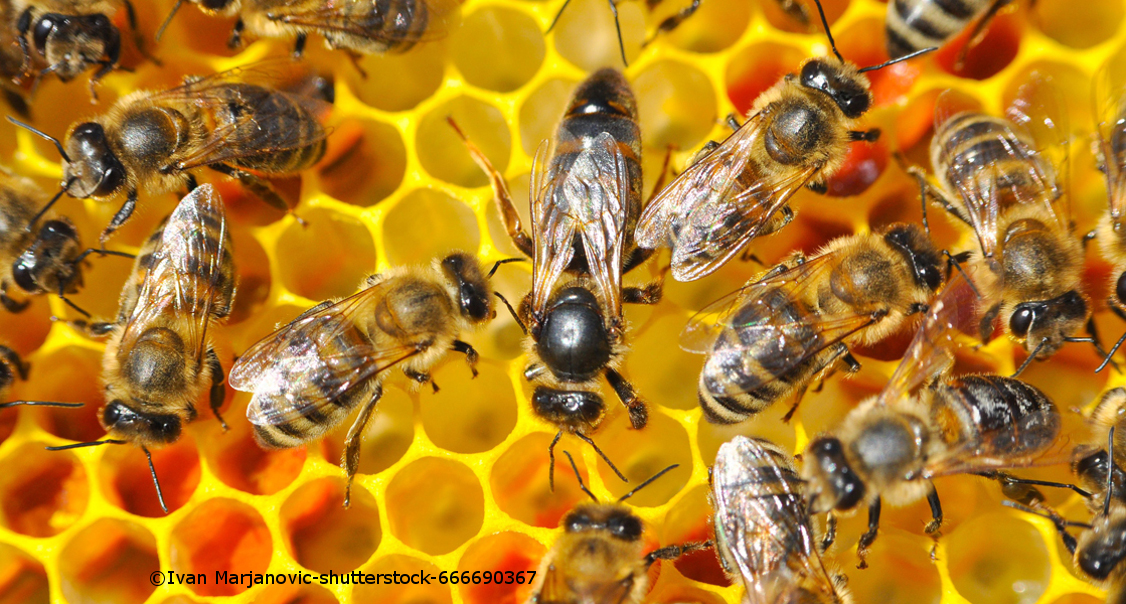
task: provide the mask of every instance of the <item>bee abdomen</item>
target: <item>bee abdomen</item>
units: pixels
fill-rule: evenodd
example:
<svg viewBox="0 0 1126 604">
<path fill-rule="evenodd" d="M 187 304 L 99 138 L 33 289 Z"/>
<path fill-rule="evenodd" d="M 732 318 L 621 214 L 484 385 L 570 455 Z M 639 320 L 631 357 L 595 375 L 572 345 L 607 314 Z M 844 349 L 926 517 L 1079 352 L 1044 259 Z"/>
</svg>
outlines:
<svg viewBox="0 0 1126 604">
<path fill-rule="evenodd" d="M 935 136 L 938 143 L 933 145 L 932 162 L 939 174 L 950 184 L 965 183 L 971 186 L 988 186 L 1010 192 L 1019 199 L 1039 199 L 1045 194 L 1039 174 L 1055 181 L 1055 171 L 1039 154 L 1034 143 L 1015 131 L 1010 123 L 1003 119 L 979 113 L 965 112 L 951 118 L 941 126 Z M 1016 200 L 1002 197 L 1002 205 Z"/>
<path fill-rule="evenodd" d="M 963 29 L 989 6 L 991 0 L 892 0 L 888 8 L 886 22 L 887 46 L 889 56 L 894 59 L 931 46 L 940 46 Z"/>
<path fill-rule="evenodd" d="M 959 421 L 963 438 L 977 445 L 979 451 L 1001 453 L 1012 456 L 1024 455 L 1042 451 L 1054 441 L 1060 430 L 1060 418 L 1055 404 L 1041 391 L 1021 380 L 993 375 L 970 375 L 951 381 L 947 386 L 947 395 L 941 397 L 941 405 L 951 410 Z"/>
<path fill-rule="evenodd" d="M 316 116 L 288 95 L 259 86 L 247 84 L 231 84 L 225 94 L 229 100 L 225 110 L 216 115 L 218 121 L 234 121 L 240 123 L 229 138 L 227 145 L 261 148 L 262 152 L 248 155 L 232 160 L 233 164 L 267 173 L 278 174 L 296 172 L 311 166 L 323 156 L 325 145 L 322 126 Z M 294 127 L 301 130 L 296 140 L 310 142 L 286 148 L 269 148 L 268 139 L 264 142 L 262 132 L 277 131 Z M 246 113 L 253 113 L 253 119 L 241 118 Z"/>
</svg>

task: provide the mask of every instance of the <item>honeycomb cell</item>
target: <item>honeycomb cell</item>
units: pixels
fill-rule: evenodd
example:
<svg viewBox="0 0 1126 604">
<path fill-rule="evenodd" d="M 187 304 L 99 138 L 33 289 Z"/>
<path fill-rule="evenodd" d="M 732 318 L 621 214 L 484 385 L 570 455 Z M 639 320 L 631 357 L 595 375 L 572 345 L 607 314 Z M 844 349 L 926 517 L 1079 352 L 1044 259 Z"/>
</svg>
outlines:
<svg viewBox="0 0 1126 604">
<path fill-rule="evenodd" d="M 592 72 L 602 67 L 623 67 L 619 42 L 612 13 L 605 0 L 573 0 L 559 18 L 550 36 L 559 55 L 585 72 Z M 640 53 L 640 47 L 645 38 L 645 16 L 640 2 L 623 2 L 617 6 L 623 43 L 627 59 L 632 63 Z"/>
<path fill-rule="evenodd" d="M 18 353 L 25 356 L 38 349 L 45 342 L 52 327 L 51 312 L 47 296 L 41 296 L 30 299 L 31 304 L 21 313 L 0 312 L 0 331 L 3 335 L 2 343 Z"/>
<path fill-rule="evenodd" d="M 735 52 L 728 60 L 725 77 L 725 83 L 727 95 L 740 115 L 746 115 L 757 97 L 763 92 L 778 82 L 780 78 L 789 73 L 795 73 L 806 56 L 804 52 L 792 46 L 769 42 L 754 45 Z"/>
<path fill-rule="evenodd" d="M 1051 602 L 1051 604 L 1100 604 L 1105 600 L 1084 594 L 1069 594 Z"/>
<path fill-rule="evenodd" d="M 473 161 L 464 144 L 447 121 L 452 117 L 466 136 L 485 154 L 496 169 L 503 173 L 507 167 L 512 146 L 511 135 L 503 114 L 491 104 L 466 96 L 459 96 L 430 111 L 419 120 L 416 138 L 418 158 L 423 168 L 434 177 L 446 182 L 465 187 L 479 187 L 489 184 L 488 177 Z"/>
<path fill-rule="evenodd" d="M 15 429 L 19 416 L 19 408 L 6 408 L 0 410 L 0 445 L 9 438 Z"/>
<path fill-rule="evenodd" d="M 546 433 L 533 433 L 518 440 L 501 455 L 494 464 L 490 476 L 491 490 L 499 508 L 513 518 L 531 526 L 556 529 L 565 513 L 588 497 L 582 492 L 573 477 L 573 472 L 564 455 L 557 455 L 555 462 L 555 490 L 551 490 L 548 477 L 548 446 L 554 436 Z M 590 484 L 584 468 L 579 467 L 585 483 Z"/>
<path fill-rule="evenodd" d="M 479 363 L 478 368 L 479 375 L 474 379 L 460 353 L 451 353 L 452 359 L 432 374 L 434 381 L 440 385 L 440 390 L 434 394 L 423 391 L 420 397 L 420 412 L 423 428 L 434 445 L 455 453 L 478 453 L 487 451 L 500 444 L 512 430 L 517 420 L 517 402 L 508 377 L 503 369 L 490 363 Z"/>
<path fill-rule="evenodd" d="M 681 150 L 693 149 L 700 145 L 715 126 L 717 115 L 716 96 L 708 77 L 701 71 L 682 62 L 663 61 L 650 65 L 633 79 L 633 85 L 638 98 L 639 121 L 646 145 L 652 148 L 663 149 L 670 147 Z"/>
<path fill-rule="evenodd" d="M 15 547 L 0 543 L 0 604 L 49 604 L 50 594 L 47 571 L 39 561 Z"/>
<path fill-rule="evenodd" d="M 598 460 L 598 470 L 604 484 L 613 497 L 620 497 L 651 476 L 673 464 L 679 465 L 628 500 L 633 507 L 652 507 L 664 504 L 686 484 L 692 468 L 692 456 L 685 427 L 670 417 L 654 408 L 650 408 L 648 426 L 640 431 L 631 429 L 629 421 L 624 412 L 606 421 L 593 438 L 597 444 L 631 482 L 623 483 L 602 460 Z M 606 400 L 610 404 L 617 404 L 613 398 Z"/>
<path fill-rule="evenodd" d="M 660 542 L 665 545 L 714 542 L 715 536 L 712 521 L 713 513 L 709 498 L 710 489 L 705 485 L 699 485 L 680 498 L 669 510 L 660 529 Z M 720 565 L 715 551 L 710 548 L 705 550 L 696 551 L 676 559 L 673 563 L 681 574 L 693 580 L 719 586 L 728 586 L 730 582 Z"/>
<path fill-rule="evenodd" d="M 98 480 L 105 498 L 112 504 L 130 513 L 151 518 L 162 517 L 166 514 L 161 509 L 147 460 L 140 447 L 127 444 L 123 446 L 106 447 L 97 467 Z M 200 467 L 198 451 L 191 435 L 186 432 L 175 444 L 159 449 L 150 449 L 153 463 L 168 510 L 172 512 L 186 504 L 200 482 Z"/>
<path fill-rule="evenodd" d="M 368 584 L 355 586 L 352 592 L 352 602 L 376 602 L 390 604 L 452 604 L 451 587 L 433 581 L 429 584 L 407 584 L 397 585 L 384 583 L 377 585 Z M 386 574 L 396 572 L 409 575 L 423 573 L 437 576 L 441 569 L 429 562 L 405 555 L 396 554 L 382 557 L 362 569 L 365 573 Z"/>
<path fill-rule="evenodd" d="M 160 568 L 157 554 L 155 537 L 142 525 L 118 519 L 100 518 L 87 526 L 70 538 L 60 553 L 58 561 L 61 593 L 69 604 L 139 604 L 147 599 L 155 588 L 149 577 Z"/>
<path fill-rule="evenodd" d="M 796 0 L 796 2 L 804 7 L 809 22 L 804 23 L 786 12 L 782 7 L 782 3 L 778 0 L 757 0 L 762 11 L 771 28 L 786 32 L 819 34 L 822 29 L 815 3 L 811 0 Z M 831 27 L 843 14 L 850 4 L 849 0 L 822 0 L 821 4 Z"/>
<path fill-rule="evenodd" d="M 268 256 L 261 244 L 244 229 L 232 229 L 233 245 L 237 255 L 236 268 L 238 276 L 237 291 L 231 313 L 227 321 L 228 324 L 237 324 L 256 314 L 267 302 L 270 292 L 272 281 Z"/>
<path fill-rule="evenodd" d="M 154 50 L 157 54 L 168 54 L 177 49 L 190 50 L 203 55 L 222 56 L 229 57 L 238 53 L 240 49 L 233 49 L 228 46 L 228 39 L 235 26 L 236 17 L 221 17 L 203 14 L 193 3 L 182 7 L 169 24 L 161 40 Z"/>
<path fill-rule="evenodd" d="M 86 473 L 76 456 L 68 451 L 46 451 L 42 443 L 28 442 L 10 452 L 0 463 L 6 469 L 0 476 L 0 525 L 14 532 L 34 537 L 47 537 L 55 535 L 72 526 L 86 509 L 89 490 Z"/>
<path fill-rule="evenodd" d="M 529 93 L 519 108 L 519 130 L 524 153 L 533 157 L 542 143 L 550 143 L 554 138 L 555 132 L 579 81 L 565 78 L 553 78 L 544 82 Z M 526 210 L 524 201 L 527 197 L 516 197 L 513 191 L 513 198 L 519 209 Z M 510 182 L 510 187 L 514 184 Z"/>
<path fill-rule="evenodd" d="M 478 539 L 468 547 L 458 563 L 457 572 L 468 571 L 472 577 L 478 570 L 487 573 L 504 573 L 505 580 L 499 582 L 490 575 L 488 584 L 483 577 L 481 583 L 460 584 L 458 589 L 465 604 L 516 604 L 526 602 L 531 592 L 531 582 L 521 584 L 507 581 L 508 572 L 517 573 L 536 570 L 539 561 L 547 551 L 544 545 L 529 536 L 514 532 L 501 532 Z"/>
<path fill-rule="evenodd" d="M 245 573 L 265 573 L 274 550 L 268 528 L 256 510 L 247 504 L 228 499 L 213 498 L 204 502 L 181 519 L 171 531 L 170 546 L 171 569 L 178 573 L 203 573 L 210 579 L 218 573 L 225 573 L 229 576 Z M 228 582 L 211 581 L 206 584 L 188 586 L 192 591 L 201 596 L 229 596 L 245 592 L 247 586 Z"/>
<path fill-rule="evenodd" d="M 979 514 L 965 522 L 946 539 L 951 579 L 958 592 L 971 601 L 987 601 L 1002 604 L 1012 603 L 1029 604 L 1035 603 L 1047 586 L 1050 574 L 1049 562 L 1045 545 L 1040 535 L 1033 526 L 1009 514 L 999 513 Z M 1020 552 L 1020 557 L 1014 556 L 1014 552 Z"/>
<path fill-rule="evenodd" d="M 722 51 L 736 42 L 747 28 L 752 12 L 751 3 L 739 0 L 708 0 L 700 4 L 696 12 L 688 19 L 684 21 L 673 31 L 663 35 L 661 42 L 690 52 L 711 53 Z M 655 7 L 649 22 L 656 24 L 677 13 L 688 2 L 663 2 Z"/>
<path fill-rule="evenodd" d="M 338 600 L 330 591 L 318 585 L 271 585 L 256 594 L 254 600 L 256 604 L 337 604 Z"/>
<path fill-rule="evenodd" d="M 308 228 L 292 222 L 279 238 L 275 249 L 282 282 L 288 290 L 313 300 L 346 296 L 355 292 L 358 284 L 375 269 L 375 253 L 372 235 L 365 225 L 353 218 L 323 209 L 303 210 L 303 217 L 309 224 Z M 334 262 L 329 259 L 345 258 L 347 262 Z"/>
<path fill-rule="evenodd" d="M 789 405 L 781 403 L 773 405 L 762 412 L 743 422 L 736 424 L 715 424 L 701 418 L 697 427 L 697 440 L 700 456 L 704 463 L 709 466 L 713 463 L 721 445 L 740 435 L 755 438 L 764 438 L 774 443 L 786 451 L 793 452 L 796 439 L 793 426 L 782 421 L 782 418 L 789 409 Z M 824 411 L 820 406 L 815 406 L 819 415 Z M 807 405 L 809 401 L 804 401 L 801 406 Z"/>
<path fill-rule="evenodd" d="M 497 92 L 511 92 L 520 88 L 531 79 L 540 68 L 546 52 L 544 39 L 535 20 L 523 12 L 500 7 L 490 6 L 479 9 L 465 18 L 460 29 L 454 34 L 451 41 L 453 62 L 469 84 Z"/>
<path fill-rule="evenodd" d="M 362 207 L 369 207 L 386 198 L 398 188 L 402 181 L 406 170 L 406 149 L 400 132 L 391 125 L 374 120 L 345 119 L 329 139 L 325 159 L 317 166 L 318 184 L 323 192 L 340 201 Z"/>
<path fill-rule="evenodd" d="M 376 109 L 392 112 L 410 110 L 439 90 L 443 81 L 448 41 L 420 45 L 408 53 L 377 56 L 367 54 L 358 63 L 363 72 L 350 68 L 344 70 L 344 79 L 351 94 L 367 105 Z"/>
<path fill-rule="evenodd" d="M 656 586 L 646 598 L 646 602 L 654 604 L 722 604 L 726 601 L 719 595 L 681 583 L 667 582 Z"/>
<path fill-rule="evenodd" d="M 385 386 L 384 393 L 366 427 L 361 439 L 361 455 L 358 470 L 359 474 L 375 474 L 380 473 L 399 461 L 408 450 L 414 438 L 414 407 L 408 395 L 398 388 Z M 345 440 L 355 418 L 355 413 L 326 436 L 321 442 L 322 455 L 327 460 L 334 461 L 342 459 Z"/>
<path fill-rule="evenodd" d="M 862 194 L 878 180 L 888 165 L 889 155 L 886 144 L 882 141 L 877 141 L 873 143 L 856 143 L 849 146 L 846 152 L 843 163 L 839 171 L 826 181 L 826 195 L 832 197 L 854 197 Z"/>
<path fill-rule="evenodd" d="M 230 430 L 208 441 L 202 448 L 211 470 L 224 484 L 241 491 L 257 495 L 267 495 L 275 493 L 291 484 L 300 474 L 306 458 L 306 450 L 303 446 L 290 449 L 265 450 L 256 443 L 251 425 L 245 421 L 238 420 L 230 422 Z M 228 414 L 237 418 L 245 415 L 245 406 L 250 398 L 249 394 L 239 393 L 236 397 L 237 403 Z"/>
<path fill-rule="evenodd" d="M 672 409 L 693 409 L 697 404 L 697 381 L 704 357 L 683 351 L 677 344 L 686 320 L 682 314 L 670 314 L 659 318 L 647 325 L 643 333 L 633 340 L 627 362 L 627 367 L 639 394 L 646 400 Z"/>
<path fill-rule="evenodd" d="M 98 423 L 97 412 L 104 402 L 100 386 L 102 354 L 95 350 L 69 345 L 46 356 L 40 356 L 32 361 L 31 381 L 21 388 L 20 395 L 27 400 L 85 403 L 80 409 L 43 407 L 27 408 L 22 411 L 34 417 L 37 424 L 49 433 L 64 439 L 82 442 L 94 441 L 106 433 Z"/>
<path fill-rule="evenodd" d="M 1020 49 L 1021 41 L 1021 28 L 1020 17 L 1012 12 L 1002 11 L 991 22 L 979 44 L 967 47 L 972 27 L 968 29 L 941 48 L 935 55 L 936 62 L 946 72 L 963 78 L 982 80 L 992 77 L 1009 65 L 1016 57 Z M 964 49 L 964 60 L 959 64 Z"/>
<path fill-rule="evenodd" d="M 399 470 L 388 485 L 385 496 L 385 504 L 392 534 L 412 548 L 433 555 L 440 555 L 452 551 L 478 533 L 484 520 L 484 498 L 480 483 L 470 469 L 459 462 L 431 457 L 426 457 L 415 461 Z"/>
<path fill-rule="evenodd" d="M 341 505 L 344 499 L 345 481 L 342 477 L 329 477 L 307 482 L 290 494 L 281 507 L 280 514 L 287 550 L 302 566 L 319 573 L 335 572 L 340 573 L 352 571 L 369 559 L 379 545 L 381 533 L 377 503 L 374 496 L 359 485 L 352 485 L 350 507 L 346 509 Z"/>
<path fill-rule="evenodd" d="M 480 234 L 475 216 L 468 206 L 442 192 L 431 189 L 421 189 L 412 192 L 405 197 L 387 214 L 382 230 L 388 259 L 392 265 L 427 264 L 449 252 L 460 249 L 474 254 L 480 243 Z"/>
<path fill-rule="evenodd" d="M 850 573 L 849 587 L 858 601 L 881 602 L 889 604 L 938 604 L 942 598 L 942 588 L 937 568 L 927 555 L 928 540 L 905 534 L 901 530 L 881 530 L 880 536 L 871 549 L 868 561 L 871 568 L 893 570 L 895 572 L 860 572 Z M 847 567 L 848 562 L 841 562 Z"/>
<path fill-rule="evenodd" d="M 1064 0 L 1045 0 L 1030 5 L 1029 18 L 1033 20 L 1039 30 L 1053 40 L 1071 48 L 1084 49 L 1090 48 L 1110 39 L 1123 23 L 1124 5 L 1116 0 L 1092 0 L 1081 3 L 1071 3 Z"/>
</svg>

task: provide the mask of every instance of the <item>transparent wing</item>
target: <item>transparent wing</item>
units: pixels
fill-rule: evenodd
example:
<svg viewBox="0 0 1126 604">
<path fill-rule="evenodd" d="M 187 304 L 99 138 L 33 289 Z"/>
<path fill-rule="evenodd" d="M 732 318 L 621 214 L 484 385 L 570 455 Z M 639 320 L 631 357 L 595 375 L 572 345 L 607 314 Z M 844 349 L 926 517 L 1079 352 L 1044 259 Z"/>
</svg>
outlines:
<svg viewBox="0 0 1126 604">
<path fill-rule="evenodd" d="M 1070 133 L 1066 103 L 1061 93 L 1049 77 L 1035 71 L 1021 87 L 1006 113 L 1007 118 L 1024 134 L 1024 138 L 1032 142 L 1032 160 L 1029 172 L 1039 190 L 1043 192 L 1037 199 L 1046 201 L 1058 224 L 1069 231 L 1072 227 L 1069 200 L 1070 146 Z"/>
<path fill-rule="evenodd" d="M 1119 221 L 1126 213 L 1126 147 L 1126 85 L 1126 56 L 1115 55 L 1097 73 L 1093 90 L 1093 101 L 1094 113 L 1097 125 L 1097 144 L 1106 175 L 1111 217 Z"/>
<path fill-rule="evenodd" d="M 375 0 L 355 0 L 351 2 L 297 2 L 290 6 L 271 8 L 266 16 L 270 19 L 292 25 L 330 32 L 339 32 L 383 42 L 427 42 L 445 38 L 457 22 L 457 11 L 458 3 L 454 0 L 416 0 L 386 3 Z M 420 19 L 424 19 L 424 27 L 411 27 L 404 24 L 415 24 Z M 397 24 L 393 27 L 388 27 L 388 23 Z"/>
<path fill-rule="evenodd" d="M 400 345 L 377 348 L 356 331 L 354 319 L 359 314 L 372 312 L 372 307 L 383 295 L 385 286 L 382 282 L 325 308 L 300 317 L 254 345 L 236 361 L 228 377 L 229 384 L 237 390 L 256 393 L 247 412 L 249 421 L 256 425 L 278 425 L 315 412 L 377 374 L 421 352 L 420 346 Z"/>
<path fill-rule="evenodd" d="M 138 300 L 125 324 L 121 340 L 127 344 L 119 349 L 119 355 L 128 355 L 132 344 L 154 323 L 174 325 L 187 350 L 193 351 L 197 361 L 201 360 L 205 352 L 207 327 L 211 320 L 222 279 L 234 273 L 229 270 L 231 261 L 230 236 L 227 228 L 222 200 L 210 184 L 203 184 L 183 198 L 164 224 L 161 241 L 152 254 L 153 260 L 143 281 Z"/>
</svg>

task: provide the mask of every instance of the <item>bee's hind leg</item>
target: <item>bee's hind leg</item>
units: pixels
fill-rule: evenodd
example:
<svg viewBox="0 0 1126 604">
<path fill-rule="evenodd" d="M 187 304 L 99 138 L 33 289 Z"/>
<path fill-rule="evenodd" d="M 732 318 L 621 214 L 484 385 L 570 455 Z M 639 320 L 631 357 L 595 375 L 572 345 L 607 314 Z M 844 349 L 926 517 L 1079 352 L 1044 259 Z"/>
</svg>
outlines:
<svg viewBox="0 0 1126 604">
<path fill-rule="evenodd" d="M 475 349 L 470 344 L 460 340 L 454 340 L 451 350 L 465 354 L 467 363 L 470 368 L 474 378 L 478 377 L 478 372 L 476 366 L 479 360 L 479 355 Z"/>
<path fill-rule="evenodd" d="M 611 368 L 606 368 L 605 375 L 607 380 L 621 401 L 627 408 L 632 428 L 636 430 L 644 428 L 648 422 L 648 410 L 644 401 L 638 397 L 634 388 L 620 373 Z"/>
<path fill-rule="evenodd" d="M 211 373 L 211 386 L 209 396 L 209 400 L 210 408 L 223 429 L 225 431 L 229 430 L 229 426 L 222 417 L 220 413 L 220 409 L 225 399 L 226 392 L 224 371 L 220 360 L 214 350 L 209 348 L 207 354 L 207 360 Z"/>
<path fill-rule="evenodd" d="M 859 559 L 857 569 L 865 569 L 869 567 L 866 560 L 869 548 L 875 540 L 878 534 L 879 522 L 881 507 L 881 502 L 880 498 L 876 498 L 869 506 L 868 525 L 867 531 L 860 537 L 857 549 L 857 555 Z"/>
<path fill-rule="evenodd" d="M 345 450 L 343 454 L 342 466 L 346 474 L 346 486 L 343 507 L 347 509 L 350 505 L 351 486 L 358 467 L 360 456 L 362 436 L 377 404 L 383 393 L 381 385 L 376 385 L 372 394 L 370 401 L 365 404 L 350 428 L 345 443 Z"/>
<path fill-rule="evenodd" d="M 936 550 L 941 533 L 940 529 L 943 521 L 943 513 L 939 497 L 937 492 L 932 483 L 927 499 L 932 515 L 932 519 L 926 526 L 924 530 L 926 534 L 930 535 L 934 542 L 930 553 L 931 561 L 937 560 Z"/>
<path fill-rule="evenodd" d="M 236 179 L 248 190 L 270 206 L 292 215 L 303 226 L 307 226 L 307 222 L 300 218 L 289 205 L 266 180 L 252 173 L 224 164 L 210 164 L 209 168 L 223 174 Z"/>
<path fill-rule="evenodd" d="M 112 234 L 114 232 L 128 221 L 135 209 L 138 196 L 137 190 L 131 190 L 128 194 L 126 200 L 112 218 L 99 237 L 99 241 L 101 250 L 105 251 L 105 243 Z"/>
</svg>

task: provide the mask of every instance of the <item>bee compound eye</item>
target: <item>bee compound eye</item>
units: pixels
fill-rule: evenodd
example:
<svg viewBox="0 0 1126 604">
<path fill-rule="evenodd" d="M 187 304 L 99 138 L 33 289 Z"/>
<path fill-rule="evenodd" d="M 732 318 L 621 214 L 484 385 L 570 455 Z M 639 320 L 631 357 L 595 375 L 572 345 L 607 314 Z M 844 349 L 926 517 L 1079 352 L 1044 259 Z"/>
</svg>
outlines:
<svg viewBox="0 0 1126 604">
<path fill-rule="evenodd" d="M 1015 309 L 1010 319 L 1009 327 L 1013 335 L 1019 338 L 1026 337 L 1037 315 L 1036 309 L 1032 306 L 1027 304 L 1022 304 Z"/>
<path fill-rule="evenodd" d="M 45 49 L 49 37 L 54 31 L 58 24 L 56 20 L 57 15 L 47 14 L 40 18 L 35 24 L 33 34 L 33 41 L 37 50 L 41 56 L 45 56 L 46 52 Z"/>
</svg>

